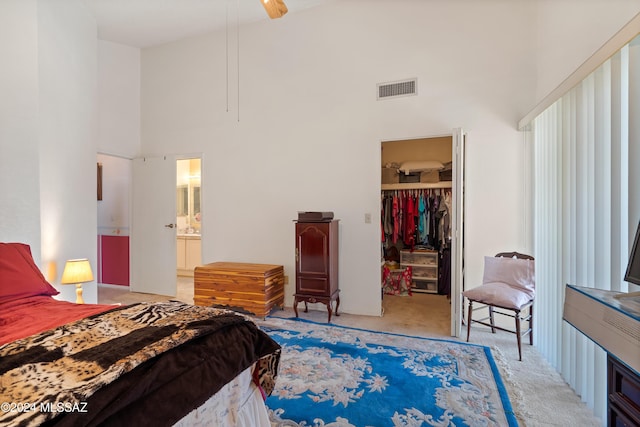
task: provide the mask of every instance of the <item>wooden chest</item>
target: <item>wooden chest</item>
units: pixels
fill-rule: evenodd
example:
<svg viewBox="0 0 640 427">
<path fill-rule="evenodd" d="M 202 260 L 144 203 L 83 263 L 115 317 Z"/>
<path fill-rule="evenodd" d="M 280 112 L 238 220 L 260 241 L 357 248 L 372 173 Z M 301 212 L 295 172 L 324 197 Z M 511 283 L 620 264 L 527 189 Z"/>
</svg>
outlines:
<svg viewBox="0 0 640 427">
<path fill-rule="evenodd" d="M 242 263 L 224 262 L 217 262 L 196 267 L 194 274 L 194 305 L 222 307 L 255 315 L 259 317 L 266 317 L 275 306 L 284 307 L 284 268 L 280 265 Z"/>
</svg>

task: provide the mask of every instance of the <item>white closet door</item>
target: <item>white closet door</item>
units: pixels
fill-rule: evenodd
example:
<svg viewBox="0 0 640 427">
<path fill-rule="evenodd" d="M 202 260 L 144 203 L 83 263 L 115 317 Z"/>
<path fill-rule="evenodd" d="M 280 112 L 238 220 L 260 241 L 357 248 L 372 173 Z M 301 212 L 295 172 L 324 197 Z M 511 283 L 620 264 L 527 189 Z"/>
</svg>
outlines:
<svg viewBox="0 0 640 427">
<path fill-rule="evenodd" d="M 457 128 L 453 130 L 452 148 L 452 169 L 453 179 L 452 200 L 454 217 L 452 222 L 451 275 L 451 335 L 455 337 L 459 337 L 461 332 L 462 314 L 462 297 L 464 274 L 464 265 L 463 261 L 464 253 L 464 179 L 465 157 L 465 134 L 461 128 Z"/>
<path fill-rule="evenodd" d="M 131 250 L 131 291 L 176 296 L 177 290 L 176 281 L 176 160 L 173 156 L 154 157 L 133 159 Z"/>
</svg>

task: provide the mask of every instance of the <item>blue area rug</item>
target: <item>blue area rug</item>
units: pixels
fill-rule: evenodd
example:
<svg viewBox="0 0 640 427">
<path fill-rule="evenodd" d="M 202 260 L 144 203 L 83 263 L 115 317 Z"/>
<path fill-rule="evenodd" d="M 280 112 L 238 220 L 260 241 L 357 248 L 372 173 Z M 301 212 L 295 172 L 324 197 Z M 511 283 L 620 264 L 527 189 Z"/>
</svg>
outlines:
<svg viewBox="0 0 640 427">
<path fill-rule="evenodd" d="M 517 426 L 517 422 L 494 360 L 488 347 L 445 340 L 428 339 L 328 325 L 297 319 L 268 318 L 259 322 L 260 327 L 284 347 L 275 390 L 266 401 L 273 426 L 378 427 L 391 426 Z"/>
</svg>

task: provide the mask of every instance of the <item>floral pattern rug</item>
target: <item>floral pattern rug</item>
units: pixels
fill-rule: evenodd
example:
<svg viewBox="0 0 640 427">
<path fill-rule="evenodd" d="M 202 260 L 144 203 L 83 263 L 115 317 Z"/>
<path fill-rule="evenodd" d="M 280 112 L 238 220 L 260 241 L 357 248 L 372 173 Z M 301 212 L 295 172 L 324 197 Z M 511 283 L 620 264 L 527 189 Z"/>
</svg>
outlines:
<svg viewBox="0 0 640 427">
<path fill-rule="evenodd" d="M 260 327 L 282 346 L 281 360 L 275 389 L 267 400 L 272 426 L 329 427 L 437 426 L 518 426 L 508 396 L 489 348 L 483 346 L 439 339 L 429 339 L 321 324 L 300 319 L 268 318 L 258 322 Z"/>
</svg>

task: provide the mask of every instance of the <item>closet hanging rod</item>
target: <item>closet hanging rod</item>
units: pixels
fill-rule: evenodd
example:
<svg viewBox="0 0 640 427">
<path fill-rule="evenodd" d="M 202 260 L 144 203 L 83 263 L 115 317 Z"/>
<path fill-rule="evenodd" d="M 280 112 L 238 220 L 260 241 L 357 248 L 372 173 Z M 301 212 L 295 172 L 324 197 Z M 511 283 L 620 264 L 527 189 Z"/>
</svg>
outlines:
<svg viewBox="0 0 640 427">
<path fill-rule="evenodd" d="M 404 190 L 427 189 L 441 189 L 452 188 L 452 181 L 441 181 L 443 182 L 431 183 L 407 183 L 385 184 L 381 184 L 381 190 Z"/>
</svg>

